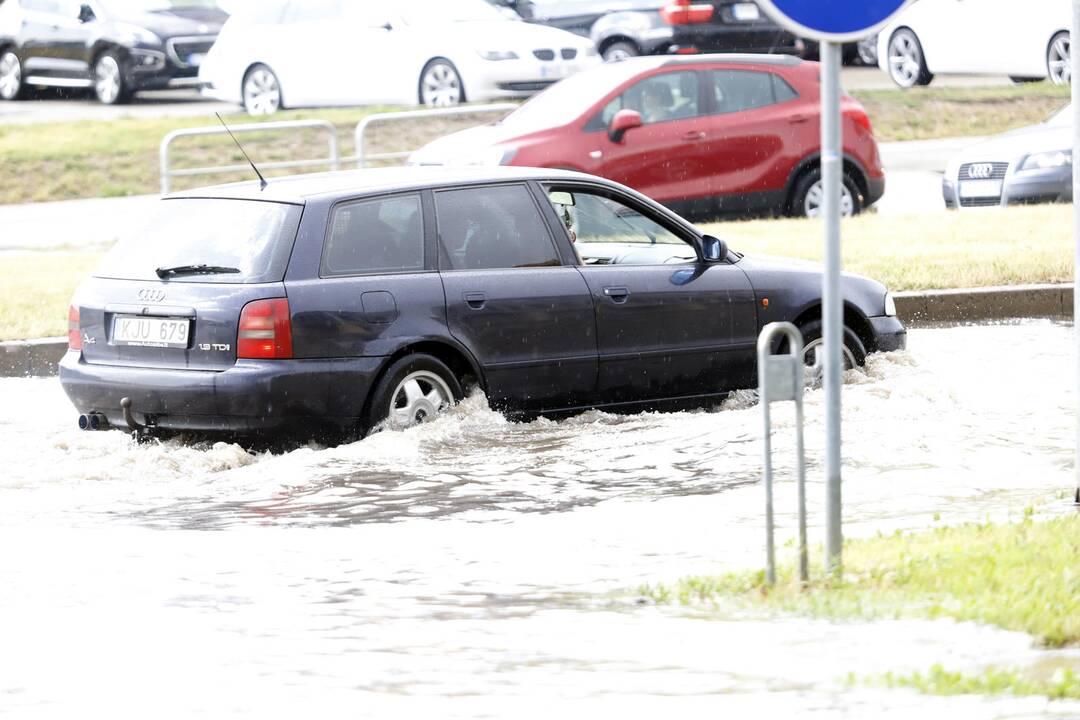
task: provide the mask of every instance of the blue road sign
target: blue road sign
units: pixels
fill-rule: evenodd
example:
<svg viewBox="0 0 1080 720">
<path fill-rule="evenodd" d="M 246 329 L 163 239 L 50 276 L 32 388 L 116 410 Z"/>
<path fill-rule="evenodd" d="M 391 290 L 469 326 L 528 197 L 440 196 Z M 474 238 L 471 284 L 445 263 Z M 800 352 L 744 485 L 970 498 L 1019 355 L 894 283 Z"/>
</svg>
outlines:
<svg viewBox="0 0 1080 720">
<path fill-rule="evenodd" d="M 774 20 L 801 36 L 822 41 L 848 41 L 866 36 L 881 29 L 909 0 L 759 0 L 759 4 Z"/>
</svg>

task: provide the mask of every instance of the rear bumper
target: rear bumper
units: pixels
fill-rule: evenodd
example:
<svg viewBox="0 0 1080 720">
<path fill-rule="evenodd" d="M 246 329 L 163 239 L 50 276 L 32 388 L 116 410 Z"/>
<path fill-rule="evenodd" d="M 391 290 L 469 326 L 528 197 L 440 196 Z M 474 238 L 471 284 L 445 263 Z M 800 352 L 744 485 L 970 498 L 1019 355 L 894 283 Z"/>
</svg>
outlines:
<svg viewBox="0 0 1080 720">
<path fill-rule="evenodd" d="M 69 351 L 60 363 L 60 383 L 79 413 L 102 413 L 112 426 L 125 427 L 120 401 L 129 397 L 136 422 L 166 430 L 250 434 L 307 429 L 316 423 L 343 428 L 354 426 L 362 413 L 371 386 L 384 358 L 366 358 L 274 361 L 241 360 L 227 370 L 218 372 L 95 365 L 84 363 L 79 352 Z"/>
<path fill-rule="evenodd" d="M 702 53 L 771 53 L 801 55 L 805 50 L 805 44 L 793 34 L 770 24 L 760 25 L 724 25 L 716 23 L 677 25 L 673 27 L 672 44 L 672 51 L 688 51 L 692 49 Z"/>
<path fill-rule="evenodd" d="M 885 185 L 886 181 L 884 176 L 878 178 L 870 177 L 867 180 L 867 196 L 865 200 L 865 206 L 868 207 L 877 202 L 885 194 Z"/>
<path fill-rule="evenodd" d="M 900 320 L 894 316 L 868 317 L 872 332 L 872 347 L 866 348 L 870 352 L 886 352 L 906 349 L 907 332 Z"/>
</svg>

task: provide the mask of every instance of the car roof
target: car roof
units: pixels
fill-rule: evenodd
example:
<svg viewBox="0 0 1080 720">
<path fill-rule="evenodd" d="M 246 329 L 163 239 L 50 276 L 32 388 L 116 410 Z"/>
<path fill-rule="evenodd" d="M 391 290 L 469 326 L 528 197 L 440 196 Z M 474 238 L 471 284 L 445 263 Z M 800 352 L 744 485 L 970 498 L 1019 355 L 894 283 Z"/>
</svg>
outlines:
<svg viewBox="0 0 1080 720">
<path fill-rule="evenodd" d="M 215 198 L 242 199 L 302 204 L 311 200 L 326 199 L 382 192 L 462 185 L 547 179 L 570 179 L 587 180 L 607 184 L 602 178 L 571 171 L 518 167 L 473 167 L 410 166 L 404 167 L 374 168 L 288 176 L 270 179 L 265 188 L 261 190 L 259 180 L 206 187 L 170 194 L 169 199 L 188 198 Z"/>
</svg>

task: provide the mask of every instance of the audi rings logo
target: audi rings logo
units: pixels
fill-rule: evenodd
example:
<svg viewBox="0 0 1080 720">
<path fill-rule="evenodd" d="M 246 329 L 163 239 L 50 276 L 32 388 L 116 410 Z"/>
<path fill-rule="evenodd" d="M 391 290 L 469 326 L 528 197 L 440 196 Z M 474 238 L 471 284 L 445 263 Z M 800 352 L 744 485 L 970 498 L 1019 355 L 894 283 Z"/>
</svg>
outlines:
<svg viewBox="0 0 1080 720">
<path fill-rule="evenodd" d="M 139 291 L 138 296 L 138 300 L 145 302 L 160 302 L 164 300 L 166 296 L 164 291 L 159 289 L 144 289 Z"/>
<path fill-rule="evenodd" d="M 988 179 L 993 173 L 993 165 L 990 163 L 977 163 L 969 166 L 968 171 L 969 178 L 974 179 Z"/>
</svg>

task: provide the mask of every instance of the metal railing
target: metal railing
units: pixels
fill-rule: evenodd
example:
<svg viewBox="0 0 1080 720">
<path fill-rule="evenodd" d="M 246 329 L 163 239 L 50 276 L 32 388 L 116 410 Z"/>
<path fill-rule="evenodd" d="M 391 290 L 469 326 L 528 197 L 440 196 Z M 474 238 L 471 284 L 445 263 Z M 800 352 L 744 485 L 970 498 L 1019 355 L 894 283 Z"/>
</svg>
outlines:
<svg viewBox="0 0 1080 720">
<path fill-rule="evenodd" d="M 328 166 L 334 170 L 340 170 L 342 159 L 338 147 L 337 131 L 330 122 L 322 120 L 304 120 L 233 125 L 228 128 L 235 134 L 297 129 L 320 129 L 326 131 L 329 154 L 326 158 L 258 163 L 259 168 L 263 170 Z M 168 152 L 173 142 L 179 138 L 184 137 L 227 134 L 226 128 L 219 126 L 176 130 L 167 134 L 160 144 L 161 192 L 167 195 L 171 190 L 172 178 L 176 177 L 209 174 L 219 174 L 248 171 L 251 167 L 246 164 L 193 168 L 172 169 Z"/>
<path fill-rule="evenodd" d="M 367 155 L 364 136 L 369 127 L 375 124 L 393 121 L 445 116 L 506 113 L 520 106 L 513 103 L 494 104 L 396 112 L 374 114 L 366 117 L 358 124 L 355 131 L 356 159 L 360 168 L 366 168 L 369 161 L 401 159 L 410 155 L 412 151 L 382 153 Z"/>
<path fill-rule="evenodd" d="M 772 431 L 770 408 L 772 402 L 794 401 L 796 417 L 796 446 L 798 501 L 799 565 L 800 581 L 805 585 L 808 581 L 808 562 L 806 516 L 805 466 L 803 434 L 803 399 L 805 379 L 805 368 L 803 356 L 803 339 L 799 330 L 789 322 L 778 322 L 766 325 L 759 336 L 757 345 L 759 386 L 759 401 L 763 410 L 764 432 L 764 482 L 766 494 L 766 582 L 771 587 L 776 581 L 774 535 L 772 457 L 771 439 Z M 788 354 L 774 355 L 771 351 L 776 338 L 781 335 L 787 336 Z"/>
</svg>

